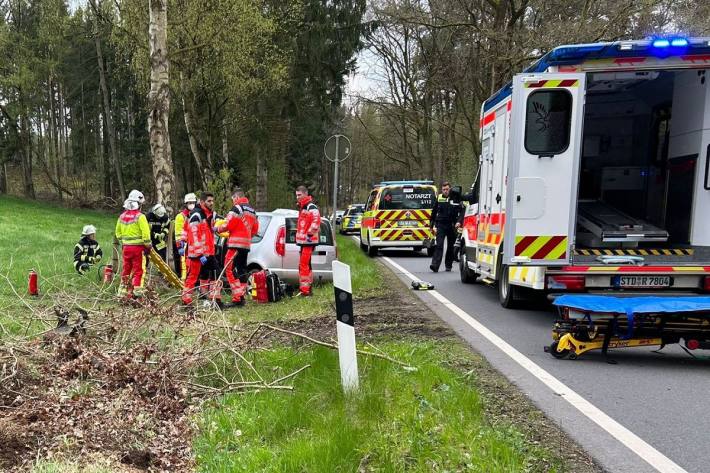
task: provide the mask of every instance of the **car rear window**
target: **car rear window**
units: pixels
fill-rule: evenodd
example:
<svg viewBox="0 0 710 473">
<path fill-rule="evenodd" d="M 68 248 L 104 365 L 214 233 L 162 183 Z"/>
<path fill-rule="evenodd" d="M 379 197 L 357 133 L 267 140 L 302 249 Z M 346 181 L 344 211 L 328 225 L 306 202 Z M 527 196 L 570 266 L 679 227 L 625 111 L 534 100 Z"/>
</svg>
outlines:
<svg viewBox="0 0 710 473">
<path fill-rule="evenodd" d="M 383 190 L 380 201 L 379 210 L 385 210 L 416 209 L 429 209 L 433 208 L 435 198 L 434 189 L 430 187 L 414 186 L 408 186 L 404 187 L 399 187 L 387 188 Z"/>
<path fill-rule="evenodd" d="M 320 240 L 319 244 L 333 246 L 333 235 L 330 224 L 327 220 L 323 219 L 321 222 L 320 231 Z M 286 237 L 286 243 L 295 244 L 296 242 L 296 232 L 297 218 L 286 218 L 286 228 L 287 232 Z"/>
<path fill-rule="evenodd" d="M 258 215 L 259 229 L 256 235 L 252 239 L 252 243 L 258 243 L 263 239 L 269 225 L 271 221 L 272 217 L 267 215 Z"/>
</svg>

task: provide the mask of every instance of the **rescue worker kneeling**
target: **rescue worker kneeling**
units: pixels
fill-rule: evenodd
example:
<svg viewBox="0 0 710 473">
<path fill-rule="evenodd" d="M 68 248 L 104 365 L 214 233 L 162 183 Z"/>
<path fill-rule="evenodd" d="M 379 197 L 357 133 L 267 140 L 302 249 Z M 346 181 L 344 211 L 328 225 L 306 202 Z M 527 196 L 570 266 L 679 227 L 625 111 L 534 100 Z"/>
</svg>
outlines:
<svg viewBox="0 0 710 473">
<path fill-rule="evenodd" d="M 123 206 L 125 210 L 118 219 L 115 231 L 116 237 L 122 245 L 123 265 L 121 276 L 121 284 L 119 288 L 119 296 L 130 299 L 135 296 L 139 298 L 143 296 L 144 277 L 147 257 L 151 249 L 150 228 L 146 217 L 140 210 L 140 203 L 145 200 L 139 191 L 132 191 Z"/>
<path fill-rule="evenodd" d="M 190 213 L 183 230 L 182 241 L 187 244 L 186 257 L 187 275 L 182 295 L 182 303 L 189 306 L 193 301 L 193 292 L 199 277 L 200 285 L 200 291 L 203 296 L 209 288 L 209 298 L 214 301 L 220 309 L 224 307 L 221 301 L 221 283 L 218 279 L 218 266 L 215 256 L 215 242 L 213 230 L 214 206 L 214 196 L 210 193 L 203 193 L 199 203 Z"/>
<path fill-rule="evenodd" d="M 82 231 L 81 238 L 74 248 L 74 267 L 79 274 L 84 274 L 89 271 L 91 266 L 101 261 L 103 254 L 102 250 L 99 244 L 96 240 L 96 228 L 92 225 L 85 225 Z"/>
<path fill-rule="evenodd" d="M 255 211 L 251 206 L 243 191 L 239 188 L 234 190 L 232 197 L 233 207 L 227 215 L 225 223 L 217 226 L 216 231 L 220 233 L 228 232 L 227 245 L 227 252 L 225 258 L 225 272 L 230 285 L 233 305 L 242 307 L 245 303 L 246 285 L 248 276 L 247 267 L 247 260 L 250 249 L 252 237 L 256 235 L 259 228 L 258 219 Z"/>
</svg>

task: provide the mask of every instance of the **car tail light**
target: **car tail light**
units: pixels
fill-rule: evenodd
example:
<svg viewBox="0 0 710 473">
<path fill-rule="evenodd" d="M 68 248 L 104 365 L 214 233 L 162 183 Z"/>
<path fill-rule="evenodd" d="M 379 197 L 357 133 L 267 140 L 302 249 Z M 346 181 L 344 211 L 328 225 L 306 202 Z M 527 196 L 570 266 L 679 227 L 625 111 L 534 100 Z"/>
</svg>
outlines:
<svg viewBox="0 0 710 473">
<path fill-rule="evenodd" d="M 547 289 L 559 290 L 578 291 L 584 290 L 586 285 L 585 280 L 585 276 L 581 275 L 548 275 L 546 283 Z"/>
<path fill-rule="evenodd" d="M 705 276 L 703 279 L 703 290 L 706 292 L 710 292 L 710 276 Z"/>
<path fill-rule="evenodd" d="M 275 245 L 275 250 L 277 254 L 281 256 L 285 256 L 285 244 L 286 230 L 285 226 L 281 226 L 278 231 L 276 240 Z"/>
</svg>

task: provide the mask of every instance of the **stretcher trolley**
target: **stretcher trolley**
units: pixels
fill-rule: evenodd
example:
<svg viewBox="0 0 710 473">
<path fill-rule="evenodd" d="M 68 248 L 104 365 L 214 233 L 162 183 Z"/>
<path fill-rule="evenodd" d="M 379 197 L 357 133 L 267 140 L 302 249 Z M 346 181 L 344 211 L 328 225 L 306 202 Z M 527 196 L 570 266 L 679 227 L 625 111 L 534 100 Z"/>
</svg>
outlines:
<svg viewBox="0 0 710 473">
<path fill-rule="evenodd" d="M 676 296 L 620 297 L 592 295 L 562 295 L 553 302 L 558 309 L 560 316 L 554 325 L 552 333 L 553 343 L 544 349 L 556 358 L 568 358 L 573 359 L 591 350 L 601 349 L 605 357 L 609 348 L 617 348 L 658 346 L 662 348 L 666 345 L 683 342 L 685 350 L 710 349 L 710 296 Z"/>
</svg>

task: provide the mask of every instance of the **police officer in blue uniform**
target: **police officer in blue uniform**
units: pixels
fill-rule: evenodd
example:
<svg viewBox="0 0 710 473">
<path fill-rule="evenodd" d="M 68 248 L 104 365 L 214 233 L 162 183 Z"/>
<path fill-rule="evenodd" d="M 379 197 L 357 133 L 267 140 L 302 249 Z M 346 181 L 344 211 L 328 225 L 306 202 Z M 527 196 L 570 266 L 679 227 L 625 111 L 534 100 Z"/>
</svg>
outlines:
<svg viewBox="0 0 710 473">
<path fill-rule="evenodd" d="M 443 182 L 441 186 L 441 191 L 434 205 L 431 221 L 431 227 L 435 235 L 435 247 L 430 268 L 434 272 L 438 272 L 443 258 L 446 271 L 451 271 L 455 257 L 455 251 L 454 246 L 457 237 L 457 233 L 456 229 L 459 224 L 459 219 L 462 209 L 460 198 L 456 199 L 450 196 L 451 186 L 449 182 Z M 446 251 L 444 256 L 445 246 Z"/>
</svg>

